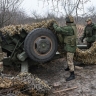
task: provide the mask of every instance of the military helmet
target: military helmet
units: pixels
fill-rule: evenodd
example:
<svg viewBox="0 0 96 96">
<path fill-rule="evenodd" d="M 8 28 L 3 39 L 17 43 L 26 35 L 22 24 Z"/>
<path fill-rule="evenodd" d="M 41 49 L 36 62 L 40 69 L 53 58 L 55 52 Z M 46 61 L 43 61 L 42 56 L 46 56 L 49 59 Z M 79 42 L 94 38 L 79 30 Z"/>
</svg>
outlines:
<svg viewBox="0 0 96 96">
<path fill-rule="evenodd" d="M 93 20 L 90 18 L 89 17 L 86 21 L 86 22 L 91 21 Z"/>
<path fill-rule="evenodd" d="M 67 15 L 65 19 L 67 23 L 73 23 L 74 22 L 74 18 L 70 15 L 68 17 Z"/>
</svg>

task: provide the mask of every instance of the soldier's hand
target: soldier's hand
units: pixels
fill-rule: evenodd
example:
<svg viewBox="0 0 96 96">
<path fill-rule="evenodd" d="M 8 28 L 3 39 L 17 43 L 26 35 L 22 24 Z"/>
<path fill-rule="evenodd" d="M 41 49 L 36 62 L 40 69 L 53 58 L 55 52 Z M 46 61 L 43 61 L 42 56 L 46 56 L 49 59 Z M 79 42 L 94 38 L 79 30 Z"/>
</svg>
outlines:
<svg viewBox="0 0 96 96">
<path fill-rule="evenodd" d="M 81 37 L 80 39 L 83 44 L 83 38 Z"/>
<path fill-rule="evenodd" d="M 53 24 L 53 28 L 58 25 L 55 23 Z"/>
</svg>

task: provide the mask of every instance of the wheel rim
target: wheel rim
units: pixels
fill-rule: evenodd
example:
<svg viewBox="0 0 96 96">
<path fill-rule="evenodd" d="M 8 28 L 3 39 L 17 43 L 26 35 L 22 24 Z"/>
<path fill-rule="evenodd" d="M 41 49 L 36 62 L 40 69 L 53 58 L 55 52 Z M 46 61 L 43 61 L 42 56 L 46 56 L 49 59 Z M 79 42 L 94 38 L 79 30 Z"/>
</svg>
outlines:
<svg viewBox="0 0 96 96">
<path fill-rule="evenodd" d="M 34 50 L 37 55 L 44 56 L 48 54 L 48 52 L 49 54 L 52 49 L 52 42 L 50 38 L 46 36 L 41 36 L 35 39 L 37 40 L 34 41 L 34 45 L 32 45 L 34 48 Z"/>
</svg>

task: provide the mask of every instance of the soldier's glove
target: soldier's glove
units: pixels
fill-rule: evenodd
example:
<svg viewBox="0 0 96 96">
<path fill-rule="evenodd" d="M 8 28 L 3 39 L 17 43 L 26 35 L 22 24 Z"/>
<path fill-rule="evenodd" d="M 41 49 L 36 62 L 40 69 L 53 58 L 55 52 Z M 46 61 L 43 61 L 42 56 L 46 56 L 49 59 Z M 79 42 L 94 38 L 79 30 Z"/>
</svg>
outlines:
<svg viewBox="0 0 96 96">
<path fill-rule="evenodd" d="M 54 21 L 49 22 L 48 27 L 51 29 L 53 29 L 53 24 L 57 21 L 52 20 Z"/>
<path fill-rule="evenodd" d="M 54 33 L 57 34 L 56 30 L 55 30 L 58 25 L 59 24 L 54 23 L 53 25 Z"/>
<path fill-rule="evenodd" d="M 57 26 L 58 26 L 55 22 L 53 25 L 53 29 L 54 28 Z"/>
</svg>

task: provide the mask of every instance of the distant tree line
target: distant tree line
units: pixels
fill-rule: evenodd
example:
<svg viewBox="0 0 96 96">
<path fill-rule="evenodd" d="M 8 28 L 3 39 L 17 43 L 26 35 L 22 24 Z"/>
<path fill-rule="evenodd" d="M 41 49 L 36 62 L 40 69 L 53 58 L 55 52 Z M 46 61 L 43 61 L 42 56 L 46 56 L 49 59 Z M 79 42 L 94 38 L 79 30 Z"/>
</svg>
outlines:
<svg viewBox="0 0 96 96">
<path fill-rule="evenodd" d="M 26 24 L 30 23 L 28 24 L 35 22 L 39 22 L 43 20 L 54 19 L 61 25 L 63 25 L 61 26 L 65 25 L 65 16 L 63 15 L 59 17 L 55 16 L 55 14 L 51 12 L 52 13 L 47 13 L 46 16 L 42 16 L 34 11 L 32 12 L 32 16 L 29 16 L 24 12 L 25 11 L 19 8 L 21 3 L 22 3 L 23 0 L 0 0 L 0 28 L 5 26 L 12 25 L 22 24 Z M 96 24 L 96 17 L 95 12 L 96 14 L 95 10 L 96 11 L 95 7 L 90 7 L 88 10 L 88 14 L 87 14 L 84 16 L 78 16 L 78 19 L 77 16 L 74 16 L 76 23 L 85 25 L 85 20 L 89 17 L 91 17 Z"/>
</svg>

